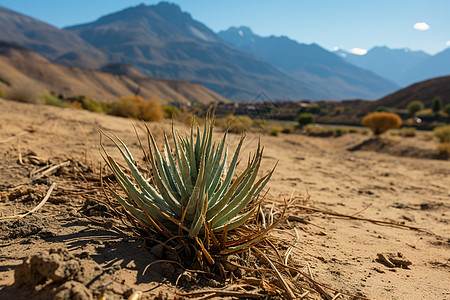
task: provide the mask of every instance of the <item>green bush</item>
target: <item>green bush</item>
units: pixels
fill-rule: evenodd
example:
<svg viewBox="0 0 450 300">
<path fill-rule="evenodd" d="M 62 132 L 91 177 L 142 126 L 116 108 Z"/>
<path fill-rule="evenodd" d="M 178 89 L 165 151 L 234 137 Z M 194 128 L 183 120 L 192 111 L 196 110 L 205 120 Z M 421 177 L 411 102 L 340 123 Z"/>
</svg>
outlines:
<svg viewBox="0 0 450 300">
<path fill-rule="evenodd" d="M 47 105 L 55 106 L 57 107 L 61 107 L 65 108 L 70 107 L 70 104 L 67 102 L 61 99 L 50 93 L 44 93 L 43 95 L 44 103 Z"/>
<path fill-rule="evenodd" d="M 447 103 L 444 107 L 444 111 L 450 118 L 450 102 L 448 105 Z"/>
<path fill-rule="evenodd" d="M 407 109 L 410 115 L 415 115 L 417 112 L 422 110 L 425 109 L 424 105 L 421 101 L 417 100 L 410 102 L 407 107 Z"/>
<path fill-rule="evenodd" d="M 281 131 L 282 133 L 283 128 L 279 126 L 273 126 L 270 130 L 270 132 L 269 132 L 271 136 L 278 136 Z"/>
<path fill-rule="evenodd" d="M 443 104 L 442 103 L 442 99 L 438 96 L 437 96 L 433 99 L 432 106 L 432 110 L 434 114 L 439 114 L 442 109 Z"/>
<path fill-rule="evenodd" d="M 441 126 L 434 128 L 433 132 L 435 136 L 439 139 L 441 143 L 450 143 L 450 125 L 443 125 L 445 126 Z"/>
<path fill-rule="evenodd" d="M 402 124 L 402 120 L 397 114 L 388 112 L 375 112 L 368 115 L 363 118 L 361 124 L 370 128 L 375 135 L 379 135 L 385 132 L 390 129 L 399 128 Z"/>
<path fill-rule="evenodd" d="M 170 105 L 165 105 L 162 107 L 164 112 L 164 117 L 168 119 L 176 119 L 180 114 L 181 113 L 179 109 L 174 106 Z"/>
<path fill-rule="evenodd" d="M 384 106 L 380 106 L 376 108 L 375 111 L 378 112 L 389 112 L 389 109 L 386 107 Z"/>
<path fill-rule="evenodd" d="M 300 127 L 304 127 L 305 125 L 314 123 L 315 122 L 315 118 L 313 114 L 309 113 L 301 113 L 298 117 L 298 122 Z"/>
</svg>

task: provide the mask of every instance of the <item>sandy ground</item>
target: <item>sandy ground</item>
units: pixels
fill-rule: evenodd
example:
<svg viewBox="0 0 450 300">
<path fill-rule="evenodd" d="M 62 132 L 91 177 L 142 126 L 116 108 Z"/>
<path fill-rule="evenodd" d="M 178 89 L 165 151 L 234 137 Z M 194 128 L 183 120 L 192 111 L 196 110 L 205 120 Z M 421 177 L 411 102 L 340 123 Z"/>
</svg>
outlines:
<svg viewBox="0 0 450 300">
<path fill-rule="evenodd" d="M 370 137 L 366 135 L 353 134 L 335 138 L 316 138 L 295 134 L 282 134 L 277 137 L 264 135 L 260 138 L 265 148 L 262 170 L 268 170 L 279 160 L 274 177 L 269 184 L 268 200 L 280 204 L 291 195 L 310 196 L 309 205 L 319 209 L 366 218 L 398 223 L 426 229 L 422 231 L 333 216 L 324 213 L 307 211 L 298 207 L 291 207 L 287 214 L 307 219 L 302 223 L 293 221 L 272 233 L 278 238 L 292 240 L 297 228 L 301 238 L 293 253 L 305 266 L 309 266 L 315 279 L 335 289 L 373 299 L 450 299 L 450 161 L 397 156 L 371 151 L 347 151 Z M 54 249 L 62 248 L 67 250 L 63 256 L 74 259 L 81 265 L 82 273 L 77 280 L 92 290 L 104 290 L 110 300 L 127 298 L 132 290 L 143 291 L 143 299 L 152 299 L 174 289 L 165 271 L 155 266 L 143 273 L 145 266 L 154 259 L 140 239 L 134 239 L 105 228 L 82 217 L 93 204 L 88 201 L 102 195 L 77 192 L 99 184 L 95 180 L 100 165 L 98 128 L 113 131 L 128 144 L 134 153 L 140 153 L 130 120 L 88 112 L 12 102 L 0 99 L 0 216 L 4 217 L 25 212 L 38 204 L 54 181 L 57 185 L 48 201 L 40 211 L 18 221 L 0 221 L 0 299 L 30 298 L 27 290 L 20 293 L 13 287 L 14 271 L 24 258 Z M 419 151 L 432 151 L 436 146 L 436 141 L 419 136 L 413 138 L 387 137 L 396 143 Z M 401 253 L 403 260 L 412 262 L 407 268 L 389 267 L 376 259 L 378 253 Z M 56 165 L 67 161 L 69 165 L 62 171 L 35 179 L 41 167 Z M 249 132 L 243 153 L 253 150 L 258 140 L 257 135 Z M 154 132 L 170 128 L 170 123 L 150 124 Z M 231 135 L 229 139 L 231 150 L 237 145 L 238 135 Z M 318 295 L 311 294 L 307 297 L 319 299 Z M 86 178 L 80 180 L 80 173 Z"/>
</svg>

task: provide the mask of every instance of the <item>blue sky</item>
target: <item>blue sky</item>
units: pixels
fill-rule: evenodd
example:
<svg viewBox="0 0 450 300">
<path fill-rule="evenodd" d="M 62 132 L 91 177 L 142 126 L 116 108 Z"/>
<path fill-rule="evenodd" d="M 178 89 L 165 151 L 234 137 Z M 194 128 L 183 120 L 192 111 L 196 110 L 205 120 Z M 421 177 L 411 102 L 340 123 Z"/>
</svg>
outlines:
<svg viewBox="0 0 450 300">
<path fill-rule="evenodd" d="M 284 35 L 303 43 L 316 43 L 329 50 L 338 47 L 348 51 L 352 49 L 369 49 L 375 46 L 387 46 L 391 48 L 409 48 L 413 50 L 423 50 L 431 54 L 439 52 L 450 46 L 450 0 L 340 0 L 220 0 L 175 0 L 170 2 L 180 5 L 183 11 L 187 11 L 197 20 L 203 23 L 216 32 L 234 26 L 244 25 L 250 27 L 256 34 L 264 36 L 275 35 Z M 108 0 L 0 0 L 0 5 L 36 18 L 60 28 L 71 25 L 93 21 L 103 15 L 142 3 L 155 4 L 160 1 Z"/>
</svg>

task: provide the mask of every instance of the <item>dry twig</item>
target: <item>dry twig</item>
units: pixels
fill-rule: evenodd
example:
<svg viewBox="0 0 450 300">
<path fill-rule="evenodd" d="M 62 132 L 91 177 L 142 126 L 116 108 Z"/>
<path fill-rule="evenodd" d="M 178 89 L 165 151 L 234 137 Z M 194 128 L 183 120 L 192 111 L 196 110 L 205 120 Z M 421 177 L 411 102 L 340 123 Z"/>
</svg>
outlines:
<svg viewBox="0 0 450 300">
<path fill-rule="evenodd" d="M 56 183 L 53 183 L 47 192 L 46 196 L 43 199 L 38 205 L 28 212 L 27 213 L 18 215 L 1 217 L 0 220 L 1 221 L 9 220 L 20 219 L 25 217 L 30 214 L 35 212 L 41 208 L 46 202 L 49 198 L 53 190 L 56 186 Z"/>
</svg>

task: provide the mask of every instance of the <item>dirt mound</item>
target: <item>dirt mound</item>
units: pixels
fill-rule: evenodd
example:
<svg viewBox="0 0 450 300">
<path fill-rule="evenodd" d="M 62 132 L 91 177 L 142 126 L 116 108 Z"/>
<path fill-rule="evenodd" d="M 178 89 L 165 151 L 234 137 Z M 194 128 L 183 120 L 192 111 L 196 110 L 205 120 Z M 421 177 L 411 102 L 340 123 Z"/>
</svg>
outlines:
<svg viewBox="0 0 450 300">
<path fill-rule="evenodd" d="M 440 159 L 445 160 L 449 159 L 449 153 L 441 153 L 435 149 L 425 149 L 413 146 L 414 145 L 402 145 L 399 141 L 391 140 L 386 138 L 374 137 L 376 138 L 371 138 L 360 143 L 355 146 L 348 148 L 348 151 L 372 151 L 389 154 L 397 156 L 417 158 Z"/>
</svg>

